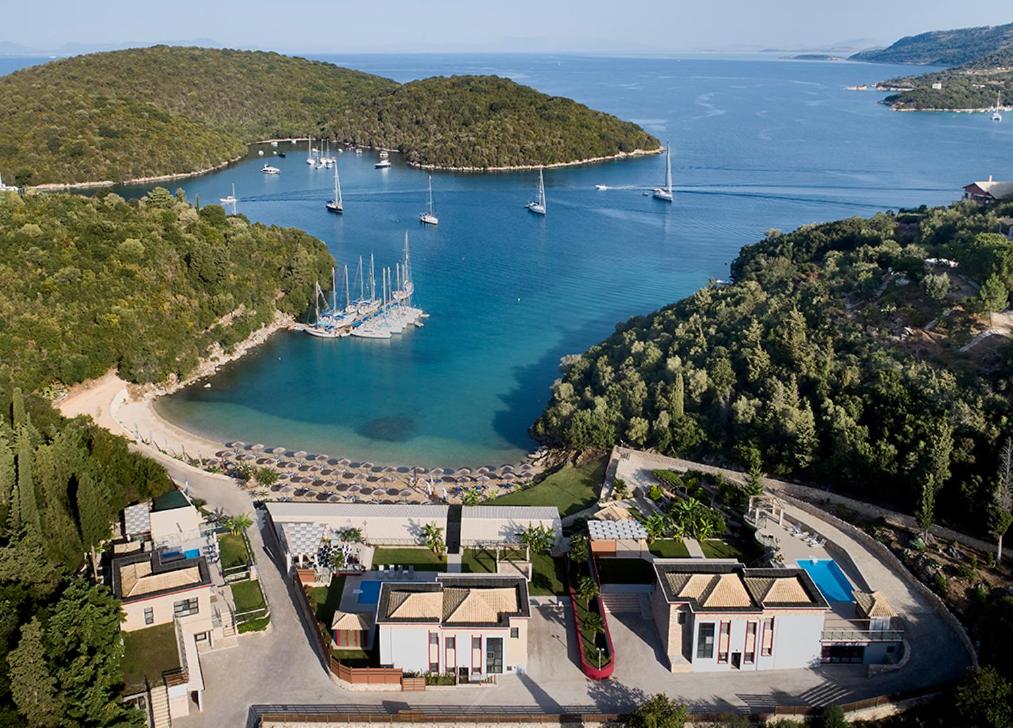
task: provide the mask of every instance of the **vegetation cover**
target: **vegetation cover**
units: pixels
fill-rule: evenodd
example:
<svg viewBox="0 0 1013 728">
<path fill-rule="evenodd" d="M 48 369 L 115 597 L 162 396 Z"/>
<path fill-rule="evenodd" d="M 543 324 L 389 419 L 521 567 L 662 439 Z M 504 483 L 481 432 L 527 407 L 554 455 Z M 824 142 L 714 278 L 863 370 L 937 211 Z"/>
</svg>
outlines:
<svg viewBox="0 0 1013 728">
<path fill-rule="evenodd" d="M 74 57 L 20 70 L 0 80 L 0 168 L 19 185 L 124 180 L 155 176 L 191 173 L 220 165 L 246 153 L 249 144 L 266 138 L 329 134 L 338 141 L 400 149 L 412 161 L 425 164 L 478 167 L 565 162 L 659 147 L 658 141 L 637 127 L 569 100 L 551 97 L 499 77 L 432 78 L 407 84 L 321 62 L 263 52 L 158 46 Z"/>
<path fill-rule="evenodd" d="M 957 66 L 974 61 L 999 49 L 1013 47 L 1013 23 L 1004 25 L 977 27 L 929 32 L 902 38 L 886 48 L 862 51 L 851 56 L 851 60 L 886 63 Z"/>
<path fill-rule="evenodd" d="M 709 286 L 675 305 L 619 325 L 614 335 L 580 355 L 565 358 L 547 410 L 533 426 L 533 434 L 544 443 L 575 448 L 605 448 L 622 441 L 672 454 L 722 461 L 787 477 L 823 483 L 868 500 L 883 502 L 931 521 L 937 512 L 980 533 L 993 503 L 999 452 L 1010 427 L 1011 346 L 1001 335 L 961 351 L 987 323 L 981 319 L 1006 307 L 1013 280 L 1013 242 L 998 233 L 998 217 L 1011 209 L 982 210 L 964 202 L 957 206 L 805 226 L 787 235 L 773 230 L 762 242 L 744 248 L 732 266 L 734 284 Z M 956 259 L 959 269 L 928 264 L 930 255 Z"/>
<path fill-rule="evenodd" d="M 327 279 L 332 261 L 324 245 L 301 231 L 254 224 L 242 216 L 227 217 L 219 205 L 204 206 L 200 211 L 160 187 L 138 201 L 128 202 L 114 193 L 99 197 L 60 194 L 0 195 L 0 372 L 30 391 L 53 384 L 69 385 L 100 375 L 115 366 L 125 379 L 143 384 L 188 375 L 215 345 L 227 350 L 274 317 L 276 311 L 299 315 L 308 309 L 316 279 Z"/>
<path fill-rule="evenodd" d="M 1001 50 L 962 66 L 924 75 L 891 79 L 878 85 L 883 88 L 902 90 L 883 99 L 883 103 L 900 110 L 967 110 L 986 109 L 994 107 L 998 96 L 1002 97 L 1004 107 L 1013 102 L 1013 47 Z"/>
</svg>

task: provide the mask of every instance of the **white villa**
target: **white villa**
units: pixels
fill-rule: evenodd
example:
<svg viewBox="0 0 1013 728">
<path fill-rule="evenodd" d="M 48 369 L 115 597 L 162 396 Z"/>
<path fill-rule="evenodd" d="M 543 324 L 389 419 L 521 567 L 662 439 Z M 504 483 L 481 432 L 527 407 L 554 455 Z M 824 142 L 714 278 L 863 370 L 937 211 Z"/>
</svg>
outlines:
<svg viewBox="0 0 1013 728">
<path fill-rule="evenodd" d="M 523 673 L 527 667 L 527 631 L 530 612 L 526 579 L 513 577 L 442 574 L 433 582 L 408 583 L 384 582 L 380 591 L 376 617 L 381 665 L 397 667 L 410 672 L 456 675 L 459 682 L 477 682 L 506 673 Z"/>
</svg>

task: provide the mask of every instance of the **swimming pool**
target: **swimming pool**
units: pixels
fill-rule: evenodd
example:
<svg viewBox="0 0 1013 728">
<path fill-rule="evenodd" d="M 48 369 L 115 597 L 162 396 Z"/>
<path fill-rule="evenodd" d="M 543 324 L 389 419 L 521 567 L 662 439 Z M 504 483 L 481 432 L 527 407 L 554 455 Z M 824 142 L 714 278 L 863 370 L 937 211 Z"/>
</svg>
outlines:
<svg viewBox="0 0 1013 728">
<path fill-rule="evenodd" d="M 828 602 L 853 602 L 852 585 L 846 576 L 834 560 L 809 560 L 797 560 L 797 565 L 807 572 Z"/>
<path fill-rule="evenodd" d="M 360 593 L 357 596 L 357 603 L 365 605 L 368 604 L 376 604 L 379 597 L 381 582 L 376 580 L 361 580 L 359 586 Z"/>
</svg>

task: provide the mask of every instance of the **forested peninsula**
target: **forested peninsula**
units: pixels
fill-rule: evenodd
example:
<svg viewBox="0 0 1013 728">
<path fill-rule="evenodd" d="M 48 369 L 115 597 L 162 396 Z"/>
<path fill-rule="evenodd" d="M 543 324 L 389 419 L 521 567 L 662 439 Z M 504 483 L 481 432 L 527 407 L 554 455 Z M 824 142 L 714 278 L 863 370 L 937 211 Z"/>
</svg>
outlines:
<svg viewBox="0 0 1013 728">
<path fill-rule="evenodd" d="M 431 78 L 402 85 L 388 79 L 316 61 L 263 52 L 158 46 L 72 57 L 21 70 L 0 79 L 0 171 L 20 186 L 108 181 L 113 182 L 193 173 L 218 167 L 245 154 L 250 144 L 264 139 L 329 135 L 336 142 L 401 150 L 410 163 L 438 167 L 489 168 L 570 163 L 660 149 L 660 142 L 635 125 L 564 98 L 548 96 L 505 79 L 491 76 Z"/>
<path fill-rule="evenodd" d="M 1005 309 L 1013 282 L 1013 243 L 999 232 L 998 216 L 1013 214 L 1013 206 L 983 210 L 965 202 L 946 209 L 928 209 L 806 226 L 786 235 L 772 230 L 762 242 L 745 247 L 732 266 L 733 284 L 714 284 L 663 310 L 622 323 L 611 337 L 582 354 L 563 359 L 563 376 L 553 385 L 551 402 L 532 430 L 543 443 L 574 448 L 605 448 L 620 442 L 817 483 L 910 513 L 945 515 L 947 521 L 982 534 L 992 500 L 999 450 L 1010 431 L 1013 348 L 1005 336 L 974 337 L 989 326 L 990 314 Z"/>
</svg>

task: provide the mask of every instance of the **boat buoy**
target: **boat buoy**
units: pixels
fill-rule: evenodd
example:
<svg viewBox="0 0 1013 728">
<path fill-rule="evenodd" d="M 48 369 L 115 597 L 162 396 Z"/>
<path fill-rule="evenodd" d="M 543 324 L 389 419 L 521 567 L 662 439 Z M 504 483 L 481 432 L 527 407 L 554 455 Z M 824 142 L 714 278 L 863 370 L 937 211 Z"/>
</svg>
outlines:
<svg viewBox="0 0 1013 728">
<path fill-rule="evenodd" d="M 258 150 L 258 155 L 260 156 L 264 156 L 264 151 L 262 150 Z"/>
</svg>

